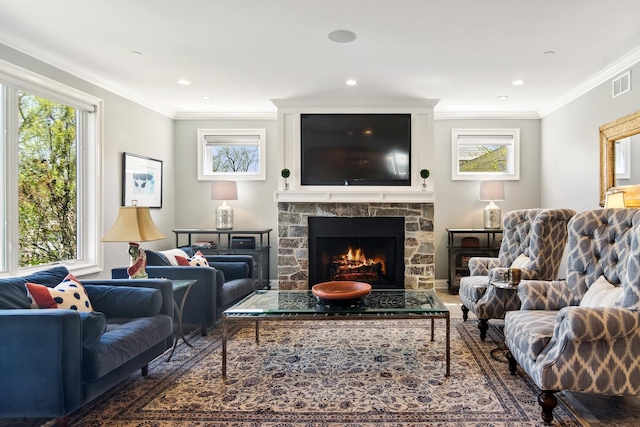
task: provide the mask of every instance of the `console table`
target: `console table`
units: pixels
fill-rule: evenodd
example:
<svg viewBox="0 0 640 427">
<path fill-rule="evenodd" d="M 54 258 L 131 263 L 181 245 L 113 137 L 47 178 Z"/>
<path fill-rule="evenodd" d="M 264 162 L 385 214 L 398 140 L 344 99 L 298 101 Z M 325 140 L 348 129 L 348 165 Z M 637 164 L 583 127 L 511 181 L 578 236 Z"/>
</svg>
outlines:
<svg viewBox="0 0 640 427">
<path fill-rule="evenodd" d="M 187 237 L 187 245 L 199 250 L 204 254 L 219 255 L 237 254 L 250 255 L 254 258 L 254 269 L 258 288 L 262 288 L 266 287 L 270 290 L 270 274 L 269 263 L 270 241 L 270 233 L 273 229 L 237 229 L 229 230 L 207 229 L 173 229 L 176 237 L 176 247 L 180 247 L 180 237 L 186 235 Z M 232 238 L 254 237 L 256 245 L 252 248 L 238 247 L 232 247 Z M 198 236 L 200 235 L 215 236 L 210 245 L 199 246 L 192 240 L 194 235 Z"/>
<path fill-rule="evenodd" d="M 472 257 L 498 257 L 500 241 L 497 239 L 497 235 L 502 236 L 503 229 L 459 229 L 447 228 L 448 236 L 448 252 L 449 256 L 448 267 L 448 288 L 451 294 L 457 294 L 460 287 L 460 281 L 462 277 L 470 275 L 468 264 L 468 260 Z M 473 237 L 478 236 L 478 246 L 474 247 L 462 247 L 462 237 Z"/>
</svg>

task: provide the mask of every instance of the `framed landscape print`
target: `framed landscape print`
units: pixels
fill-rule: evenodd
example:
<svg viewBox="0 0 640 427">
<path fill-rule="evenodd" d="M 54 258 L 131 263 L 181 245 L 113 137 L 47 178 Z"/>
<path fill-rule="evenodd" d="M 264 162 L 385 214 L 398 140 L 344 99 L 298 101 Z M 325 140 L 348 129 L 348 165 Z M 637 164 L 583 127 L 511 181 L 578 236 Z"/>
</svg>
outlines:
<svg viewBox="0 0 640 427">
<path fill-rule="evenodd" d="M 123 155 L 122 192 L 122 206 L 130 206 L 134 205 L 133 201 L 137 201 L 137 206 L 146 206 L 152 208 L 162 208 L 163 161 L 124 152 Z"/>
</svg>

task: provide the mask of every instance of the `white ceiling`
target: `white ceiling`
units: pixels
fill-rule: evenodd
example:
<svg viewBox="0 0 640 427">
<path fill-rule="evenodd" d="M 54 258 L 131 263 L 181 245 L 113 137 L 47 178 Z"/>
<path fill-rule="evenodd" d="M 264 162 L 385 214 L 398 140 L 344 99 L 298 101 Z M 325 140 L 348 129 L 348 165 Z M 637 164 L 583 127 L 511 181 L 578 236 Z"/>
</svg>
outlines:
<svg viewBox="0 0 640 427">
<path fill-rule="evenodd" d="M 636 0 L 55 0 L 0 0 L 0 41 L 170 117 L 188 116 L 192 113 L 274 113 L 276 109 L 269 99 L 296 98 L 366 99 L 371 98 L 421 98 L 440 99 L 436 114 L 480 113 L 533 114 L 544 115 L 591 87 L 615 76 L 640 59 L 640 1 Z M 339 29 L 352 30 L 358 37 L 353 43 L 335 43 L 326 38 L 329 32 Z M 358 86 L 346 86 L 346 79 L 357 79 Z M 188 86 L 177 85 L 179 78 L 193 82 Z M 518 78 L 526 84 L 516 87 L 509 83 Z M 503 94 L 509 99 L 497 100 Z"/>
</svg>

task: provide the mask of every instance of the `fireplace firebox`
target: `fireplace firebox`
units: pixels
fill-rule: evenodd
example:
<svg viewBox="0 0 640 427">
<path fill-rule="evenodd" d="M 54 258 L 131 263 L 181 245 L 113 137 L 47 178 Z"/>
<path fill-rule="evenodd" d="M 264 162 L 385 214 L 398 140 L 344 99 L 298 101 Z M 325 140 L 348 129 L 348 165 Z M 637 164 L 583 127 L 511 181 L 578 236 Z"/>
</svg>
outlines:
<svg viewBox="0 0 640 427">
<path fill-rule="evenodd" d="M 309 288 L 315 284 L 328 281 L 357 281 L 371 284 L 372 288 L 383 289 L 404 289 L 404 217 L 309 217 L 308 247 L 309 251 Z"/>
</svg>

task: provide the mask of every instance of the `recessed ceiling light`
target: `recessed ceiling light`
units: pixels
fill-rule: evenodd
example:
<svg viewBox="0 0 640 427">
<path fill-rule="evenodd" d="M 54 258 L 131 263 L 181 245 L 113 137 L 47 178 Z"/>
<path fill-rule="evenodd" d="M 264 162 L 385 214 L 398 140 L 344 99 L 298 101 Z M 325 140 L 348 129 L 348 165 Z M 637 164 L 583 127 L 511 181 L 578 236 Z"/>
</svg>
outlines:
<svg viewBox="0 0 640 427">
<path fill-rule="evenodd" d="M 350 79 L 346 81 L 346 84 L 350 86 L 354 86 L 358 84 L 358 82 L 356 80 Z"/>
<path fill-rule="evenodd" d="M 213 98 L 210 96 L 202 96 L 202 99 L 205 100 L 210 100 Z"/>
<path fill-rule="evenodd" d="M 332 41 L 338 43 L 348 43 L 353 42 L 356 38 L 356 34 L 350 31 L 346 30 L 336 30 L 328 33 L 328 38 Z"/>
<path fill-rule="evenodd" d="M 542 54 L 547 55 L 554 55 L 555 53 L 554 51 L 550 50 L 548 51 L 546 51 Z"/>
<path fill-rule="evenodd" d="M 191 83 L 191 82 L 187 80 L 181 79 L 182 80 L 178 80 L 177 83 L 181 85 L 190 85 Z"/>
<path fill-rule="evenodd" d="M 515 80 L 510 83 L 515 86 L 523 85 L 524 83 L 524 81 L 522 80 Z"/>
<path fill-rule="evenodd" d="M 508 96 L 502 95 L 504 96 L 498 96 L 499 101 L 500 100 L 504 100 L 508 99 Z"/>
<path fill-rule="evenodd" d="M 129 52 L 132 54 L 133 54 L 142 56 L 143 54 L 143 53 L 139 51 L 134 50 Z"/>
</svg>

